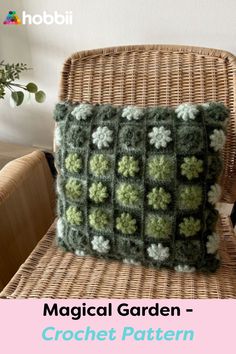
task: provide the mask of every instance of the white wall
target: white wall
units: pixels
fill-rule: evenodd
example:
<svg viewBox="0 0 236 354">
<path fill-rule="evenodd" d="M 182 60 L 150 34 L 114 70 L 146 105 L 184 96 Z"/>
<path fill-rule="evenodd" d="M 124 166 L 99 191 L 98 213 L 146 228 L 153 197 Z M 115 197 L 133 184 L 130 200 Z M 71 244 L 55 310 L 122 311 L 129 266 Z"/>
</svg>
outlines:
<svg viewBox="0 0 236 354">
<path fill-rule="evenodd" d="M 73 26 L 44 25 L 36 26 L 6 26 L 0 25 L 0 56 L 7 61 L 27 63 L 35 69 L 24 77 L 25 81 L 34 80 L 47 94 L 47 102 L 41 105 L 34 103 L 14 109 L 10 108 L 8 101 L 0 102 L 0 140 L 16 142 L 23 144 L 51 147 L 53 131 L 52 111 L 57 98 L 59 77 L 63 62 L 74 51 L 110 46 L 133 44 L 149 44 L 158 43 L 194 45 L 225 49 L 236 54 L 236 0 L 221 1 L 217 0 L 64 0 L 20 0 L 10 1 L 0 0 L 0 16 L 1 24 L 6 13 L 11 9 L 21 12 L 24 8 L 30 14 L 40 13 L 44 10 L 50 13 L 56 10 L 62 12 L 69 10 L 73 11 Z"/>
</svg>

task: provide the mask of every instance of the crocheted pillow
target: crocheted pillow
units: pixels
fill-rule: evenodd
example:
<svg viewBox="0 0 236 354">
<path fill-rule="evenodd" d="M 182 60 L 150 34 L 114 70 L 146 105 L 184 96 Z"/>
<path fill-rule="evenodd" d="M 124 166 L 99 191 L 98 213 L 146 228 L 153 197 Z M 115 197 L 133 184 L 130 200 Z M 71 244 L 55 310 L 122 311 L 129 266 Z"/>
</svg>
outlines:
<svg viewBox="0 0 236 354">
<path fill-rule="evenodd" d="M 100 257 L 122 260 L 128 263 L 158 267 L 170 267 L 180 271 L 208 270 L 214 272 L 219 262 L 217 253 L 219 238 L 216 232 L 218 213 L 214 206 L 220 198 L 221 190 L 217 182 L 222 169 L 221 151 L 225 142 L 225 130 L 228 111 L 223 104 L 212 102 L 200 105 L 182 104 L 175 109 L 160 107 L 144 109 L 132 106 L 122 107 L 103 105 L 60 103 L 56 105 L 55 116 L 57 123 L 55 134 L 57 149 L 56 153 L 58 206 L 57 239 L 60 246 L 81 256 L 89 254 Z"/>
</svg>

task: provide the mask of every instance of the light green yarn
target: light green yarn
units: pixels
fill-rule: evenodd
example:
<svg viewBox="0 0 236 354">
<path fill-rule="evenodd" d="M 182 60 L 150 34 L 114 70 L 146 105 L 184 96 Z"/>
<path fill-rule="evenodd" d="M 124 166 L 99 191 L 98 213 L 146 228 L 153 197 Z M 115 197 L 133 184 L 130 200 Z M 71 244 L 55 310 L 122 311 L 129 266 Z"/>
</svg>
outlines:
<svg viewBox="0 0 236 354">
<path fill-rule="evenodd" d="M 163 189 L 165 188 L 159 187 L 161 188 L 153 188 L 151 192 L 149 193 L 147 197 L 148 199 L 148 205 L 149 205 L 153 207 L 153 209 L 159 209 L 166 210 L 169 203 L 170 203 L 171 199 L 171 195 L 167 192 Z"/>
<path fill-rule="evenodd" d="M 104 176 L 109 169 L 109 160 L 102 154 L 97 154 L 93 156 L 90 161 L 90 169 L 93 174 L 98 177 L 100 176 Z"/>
<path fill-rule="evenodd" d="M 184 218 L 180 225 L 179 224 L 180 234 L 184 235 L 186 237 L 190 237 L 194 236 L 200 231 L 201 227 L 201 223 L 199 219 L 196 219 L 192 217 L 188 217 L 190 218 Z"/>
<path fill-rule="evenodd" d="M 132 156 L 123 156 L 121 160 L 119 161 L 118 166 L 118 172 L 124 176 L 127 177 L 134 177 L 139 170 L 138 161 Z"/>
<path fill-rule="evenodd" d="M 201 172 L 203 172 L 203 161 L 198 159 L 194 156 L 190 157 L 186 157 L 184 158 L 184 162 L 181 166 L 181 173 L 182 175 L 187 177 L 188 180 L 191 180 L 198 177 Z"/>
<path fill-rule="evenodd" d="M 74 200 L 75 200 L 81 197 L 83 192 L 82 185 L 80 182 L 73 178 L 69 178 L 65 186 L 66 195 L 70 198 Z"/>
<path fill-rule="evenodd" d="M 202 188 L 199 186 L 182 186 L 181 188 L 180 186 L 179 201 L 179 205 L 181 209 L 197 209 L 200 205 L 202 201 Z"/>
<path fill-rule="evenodd" d="M 173 176 L 173 160 L 170 158 L 163 155 L 159 155 L 161 156 L 156 156 L 149 159 L 147 168 L 148 176 L 152 179 L 162 181 L 170 181 Z"/>
<path fill-rule="evenodd" d="M 164 217 L 161 217 L 153 215 L 149 215 L 146 222 L 146 228 L 145 232 L 147 236 L 151 237 L 160 238 L 166 238 L 171 234 L 172 228 L 171 222 L 168 218 Z"/>
<path fill-rule="evenodd" d="M 91 187 L 89 189 L 89 193 L 90 199 L 94 201 L 96 203 L 101 203 L 108 197 L 107 188 L 108 187 L 104 186 L 101 182 L 94 182 L 96 183 L 92 183 Z"/>
<path fill-rule="evenodd" d="M 131 184 L 125 183 L 121 183 L 118 187 L 116 192 L 117 198 L 120 204 L 126 206 L 135 206 L 139 201 L 139 199 L 140 193 L 138 188 Z"/>
<path fill-rule="evenodd" d="M 134 234 L 137 228 L 136 224 L 136 220 L 128 213 L 122 213 L 119 218 L 118 216 L 116 219 L 116 228 L 124 234 Z"/>
<path fill-rule="evenodd" d="M 77 208 L 73 206 L 70 206 L 66 211 L 66 218 L 69 223 L 75 225 L 81 225 L 82 221 L 82 212 Z"/>
<path fill-rule="evenodd" d="M 82 167 L 82 161 L 78 154 L 74 153 L 70 153 L 65 160 L 65 166 L 68 172 L 75 173 L 80 171 Z"/>
<path fill-rule="evenodd" d="M 107 213 L 101 209 L 94 209 L 89 215 L 89 222 L 90 226 L 96 230 L 101 231 L 105 229 L 108 225 L 109 221 L 109 217 Z"/>
</svg>

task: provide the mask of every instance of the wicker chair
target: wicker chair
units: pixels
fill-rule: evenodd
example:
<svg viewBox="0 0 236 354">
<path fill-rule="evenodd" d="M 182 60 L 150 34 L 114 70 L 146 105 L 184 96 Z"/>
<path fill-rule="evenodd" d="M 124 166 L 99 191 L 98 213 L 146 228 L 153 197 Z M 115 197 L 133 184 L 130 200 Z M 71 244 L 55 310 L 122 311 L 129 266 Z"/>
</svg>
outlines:
<svg viewBox="0 0 236 354">
<path fill-rule="evenodd" d="M 120 105 L 157 106 L 155 105 L 175 106 L 182 102 L 190 102 L 199 103 L 213 100 L 224 102 L 230 109 L 231 114 L 227 142 L 224 152 L 225 166 L 221 181 L 223 192 L 223 202 L 233 203 L 236 199 L 236 59 L 232 54 L 219 50 L 191 47 L 160 45 L 146 45 L 111 48 L 80 52 L 73 55 L 66 61 L 63 68 L 60 95 L 60 100 L 85 101 L 96 103 L 109 103 Z M 53 225 L 2 292 L 0 297 L 13 298 L 38 298 L 42 297 L 59 298 L 236 298 L 236 240 L 229 216 L 222 216 L 219 225 L 221 233 L 221 247 L 222 267 L 214 274 L 182 274 L 167 270 L 158 270 L 123 264 L 119 262 L 101 260 L 90 257 L 80 257 L 64 252 L 57 248 L 54 241 L 55 225 Z M 37 200 L 31 200 L 33 208 L 38 209 Z"/>
</svg>

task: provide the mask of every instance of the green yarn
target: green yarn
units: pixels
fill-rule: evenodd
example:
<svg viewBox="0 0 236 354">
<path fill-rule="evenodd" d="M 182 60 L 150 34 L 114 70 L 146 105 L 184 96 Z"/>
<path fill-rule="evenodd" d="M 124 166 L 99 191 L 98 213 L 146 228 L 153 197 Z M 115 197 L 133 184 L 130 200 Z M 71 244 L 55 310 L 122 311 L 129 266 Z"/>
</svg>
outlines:
<svg viewBox="0 0 236 354">
<path fill-rule="evenodd" d="M 173 160 L 169 157 L 162 155 L 158 156 L 155 156 L 150 158 L 148 162 L 147 171 L 149 177 L 154 180 L 161 181 L 168 181 L 172 179 L 173 177 L 173 170 L 174 172 L 173 166 L 174 168 Z"/>
<path fill-rule="evenodd" d="M 116 219 L 116 228 L 124 234 L 134 234 L 137 228 L 136 224 L 136 220 L 128 213 L 122 213 L 119 218 L 118 216 Z"/>
<path fill-rule="evenodd" d="M 125 183 L 121 183 L 118 187 L 116 192 L 117 198 L 117 199 L 121 205 L 128 206 L 134 206 L 139 202 L 140 194 L 140 193 L 137 187 L 131 184 Z"/>
<path fill-rule="evenodd" d="M 140 263 L 148 266 L 173 268 L 180 271 L 196 269 L 214 271 L 218 263 L 214 255 L 207 252 L 213 248 L 206 246 L 210 235 L 215 235 L 218 216 L 214 202 L 218 189 L 219 177 L 223 167 L 221 153 L 224 143 L 228 110 L 220 103 L 197 104 L 182 104 L 175 108 L 163 107 L 153 107 L 143 108 L 130 106 L 122 107 L 86 103 L 76 104 L 65 102 L 55 106 L 55 120 L 59 123 L 56 135 L 58 148 L 55 160 L 58 171 L 57 188 L 58 199 L 57 208 L 58 218 L 57 229 L 58 243 L 67 250 L 82 254 L 90 254 L 105 258 L 112 258 L 135 264 Z"/>
<path fill-rule="evenodd" d="M 184 158 L 184 162 L 181 166 L 181 171 L 182 175 L 187 177 L 188 180 L 191 180 L 195 178 L 199 177 L 199 175 L 203 170 L 203 161 L 198 159 L 194 156 L 190 157 L 188 157 Z"/>
<path fill-rule="evenodd" d="M 93 183 L 89 189 L 89 193 L 90 199 L 94 201 L 96 203 L 100 203 L 104 202 L 107 198 L 108 196 L 107 187 L 105 186 L 100 182 L 96 183 Z"/>
<path fill-rule="evenodd" d="M 66 194 L 69 198 L 74 199 L 74 200 L 80 198 L 82 194 L 82 185 L 79 181 L 75 180 L 77 179 L 69 178 L 65 186 Z"/>
<path fill-rule="evenodd" d="M 179 127 L 177 130 L 177 150 L 179 153 L 186 154 L 190 154 L 188 153 L 194 154 L 202 151 L 204 146 L 203 142 L 204 142 L 203 132 L 201 127 L 197 126 L 190 126 L 188 122 L 188 125 Z"/>
<path fill-rule="evenodd" d="M 89 223 L 92 228 L 98 231 L 103 231 L 108 225 L 109 221 L 109 217 L 107 213 L 101 209 L 97 209 L 99 208 L 95 209 L 89 214 Z"/>
<path fill-rule="evenodd" d="M 82 224 L 83 219 L 82 218 L 82 212 L 76 207 L 70 206 L 66 211 L 66 218 L 70 224 L 74 225 L 78 225 L 78 226 Z"/>
<path fill-rule="evenodd" d="M 180 208 L 184 210 L 187 209 L 193 209 L 193 210 L 197 209 L 200 205 L 202 201 L 202 188 L 198 186 L 182 186 L 180 187 L 179 198 L 179 202 Z"/>
<path fill-rule="evenodd" d="M 167 218 L 165 217 L 161 217 L 153 215 L 149 215 L 146 222 L 146 235 L 150 237 L 158 238 L 167 238 L 170 236 L 172 229 L 171 221 Z"/>
<path fill-rule="evenodd" d="M 194 236 L 200 231 L 201 227 L 201 223 L 199 219 L 196 219 L 192 217 L 188 217 L 190 218 L 184 218 L 182 222 L 181 222 L 179 226 L 180 232 L 180 233 L 186 237 L 189 237 Z"/>
<path fill-rule="evenodd" d="M 78 154 L 76 153 L 70 153 L 65 160 L 65 166 L 68 171 L 72 173 L 75 173 L 80 171 L 82 167 L 82 161 Z"/>
<path fill-rule="evenodd" d="M 104 176 L 109 169 L 109 161 L 105 155 L 100 154 L 96 154 L 91 158 L 90 163 L 90 169 L 93 174 L 98 177 L 100 176 Z"/>
<path fill-rule="evenodd" d="M 118 163 L 118 172 L 124 176 L 127 177 L 134 177 L 137 173 L 139 171 L 139 167 L 138 162 L 133 156 L 123 156 L 121 160 Z"/>
<path fill-rule="evenodd" d="M 158 188 L 153 188 L 151 192 L 147 195 L 148 201 L 148 205 L 152 206 L 153 209 L 159 209 L 166 210 L 169 203 L 170 203 L 171 199 L 171 195 L 165 191 L 162 187 Z"/>
</svg>

